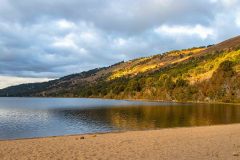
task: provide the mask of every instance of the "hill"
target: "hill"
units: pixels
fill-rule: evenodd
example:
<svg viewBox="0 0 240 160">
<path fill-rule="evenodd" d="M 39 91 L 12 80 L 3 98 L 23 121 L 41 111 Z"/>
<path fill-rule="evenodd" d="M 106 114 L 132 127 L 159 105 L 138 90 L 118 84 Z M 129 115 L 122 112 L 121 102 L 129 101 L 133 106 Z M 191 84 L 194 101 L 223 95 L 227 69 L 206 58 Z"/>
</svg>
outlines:
<svg viewBox="0 0 240 160">
<path fill-rule="evenodd" d="M 0 96 L 29 96 L 52 97 L 98 97 L 105 98 L 128 99 L 144 99 L 170 101 L 189 101 L 220 102 L 229 102 L 236 103 L 240 102 L 240 36 L 238 36 L 218 44 L 205 47 L 198 47 L 182 50 L 177 50 L 148 57 L 143 57 L 125 62 L 121 62 L 108 67 L 99 68 L 84 72 L 63 77 L 59 79 L 47 82 L 41 83 L 24 84 L 10 87 L 0 90 Z"/>
</svg>

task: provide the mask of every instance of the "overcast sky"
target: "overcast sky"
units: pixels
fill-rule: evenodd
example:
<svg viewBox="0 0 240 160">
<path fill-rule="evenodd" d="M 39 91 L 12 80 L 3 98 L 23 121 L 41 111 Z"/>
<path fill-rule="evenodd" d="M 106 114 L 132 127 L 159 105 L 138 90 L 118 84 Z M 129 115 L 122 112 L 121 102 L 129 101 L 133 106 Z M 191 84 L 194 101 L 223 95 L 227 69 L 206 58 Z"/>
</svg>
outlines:
<svg viewBox="0 0 240 160">
<path fill-rule="evenodd" d="M 99 67 L 107 66 L 123 60 L 127 60 L 139 57 L 147 56 L 175 49 L 180 49 L 217 43 L 226 39 L 240 34 L 240 0 L 0 0 L 0 88 L 15 84 L 28 82 L 43 81 L 60 77 L 68 74 L 75 73 Z"/>
</svg>

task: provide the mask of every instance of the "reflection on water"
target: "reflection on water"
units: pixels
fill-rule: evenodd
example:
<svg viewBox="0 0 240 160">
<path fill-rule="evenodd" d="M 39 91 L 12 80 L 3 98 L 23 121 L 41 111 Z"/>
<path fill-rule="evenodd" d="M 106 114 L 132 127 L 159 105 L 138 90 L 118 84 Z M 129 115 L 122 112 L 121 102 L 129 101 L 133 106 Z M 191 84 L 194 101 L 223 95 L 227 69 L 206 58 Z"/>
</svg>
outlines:
<svg viewBox="0 0 240 160">
<path fill-rule="evenodd" d="M 134 102 L 110 100 L 86 99 L 76 99 L 32 98 L 0 98 L 0 139 L 22 138 L 31 137 L 38 137 L 59 135 L 104 132 L 126 130 L 133 130 L 154 129 L 174 127 L 211 125 L 218 124 L 223 124 L 240 123 L 240 106 L 234 105 L 218 105 L 196 104 L 181 104 L 159 103 Z"/>
<path fill-rule="evenodd" d="M 54 110 L 53 112 L 58 116 L 62 116 L 62 118 L 71 121 L 85 121 L 89 124 L 94 123 L 100 123 L 106 125 L 110 125 L 119 129 L 133 130 L 138 129 L 143 129 L 166 128 L 172 127 L 193 126 L 198 126 L 220 124 L 225 124 L 236 123 L 240 122 L 240 106 L 212 105 L 192 105 L 184 106 L 178 105 L 180 106 L 150 106 L 118 107 L 110 108 L 78 110 Z"/>
</svg>

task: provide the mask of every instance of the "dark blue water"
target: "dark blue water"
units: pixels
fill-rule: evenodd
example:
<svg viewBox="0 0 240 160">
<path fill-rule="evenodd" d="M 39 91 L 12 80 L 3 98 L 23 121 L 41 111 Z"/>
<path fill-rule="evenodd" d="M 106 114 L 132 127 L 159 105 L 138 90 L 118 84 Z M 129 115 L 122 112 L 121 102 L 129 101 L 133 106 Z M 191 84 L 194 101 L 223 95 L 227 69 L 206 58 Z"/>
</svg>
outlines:
<svg viewBox="0 0 240 160">
<path fill-rule="evenodd" d="M 51 136 L 77 134 L 131 130 L 136 130 L 155 129 L 175 127 L 194 126 L 199 126 L 221 124 L 240 123 L 240 106 L 234 105 L 218 105 L 196 104 L 184 104 L 152 102 L 140 102 L 113 100 L 64 98 L 0 98 L 0 139 L 13 139 Z"/>
</svg>

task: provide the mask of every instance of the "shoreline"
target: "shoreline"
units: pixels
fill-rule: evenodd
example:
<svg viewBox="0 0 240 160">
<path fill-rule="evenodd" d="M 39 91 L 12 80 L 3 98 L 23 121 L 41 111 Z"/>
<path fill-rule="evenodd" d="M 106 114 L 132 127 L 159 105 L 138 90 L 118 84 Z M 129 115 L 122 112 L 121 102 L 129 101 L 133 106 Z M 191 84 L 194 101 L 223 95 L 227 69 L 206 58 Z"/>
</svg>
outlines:
<svg viewBox="0 0 240 160">
<path fill-rule="evenodd" d="M 129 131 L 105 133 L 84 134 L 78 135 L 70 135 L 22 139 L 8 140 L 0 140 L 0 156 L 4 159 L 10 159 L 18 157 L 18 159 L 97 159 L 147 159 L 181 159 L 231 159 L 235 160 L 240 158 L 240 124 L 230 124 L 228 125 L 200 126 L 201 127 L 187 127 L 171 128 L 155 130 L 133 131 Z"/>
<path fill-rule="evenodd" d="M 240 106 L 240 103 L 233 103 L 235 102 L 231 103 L 221 102 L 214 101 L 210 102 L 200 101 L 185 101 L 187 102 L 173 101 L 158 100 L 142 99 L 120 99 L 112 98 L 96 97 L 0 97 L 1 98 L 64 98 L 68 99 L 66 98 L 77 99 L 96 99 L 111 100 L 115 100 L 130 101 L 147 102 L 157 102 L 168 103 L 185 104 L 220 104 L 225 105 L 223 104 L 228 105 L 235 105 Z"/>
<path fill-rule="evenodd" d="M 214 127 L 227 126 L 236 125 L 240 125 L 240 123 L 232 123 L 230 124 L 218 124 L 202 126 L 187 126 L 181 127 L 163 128 L 151 129 L 133 130 L 121 130 L 117 131 L 99 132 L 91 133 L 75 134 L 57 135 L 41 137 L 36 137 L 22 138 L 4 139 L 0 139 L 0 143 L 6 141 L 16 141 L 27 140 L 42 139 L 49 138 L 66 137 L 84 136 L 99 135 L 116 134 L 118 134 L 130 132 L 137 132 L 154 131 L 172 130 L 185 129 L 197 128 Z"/>
</svg>

